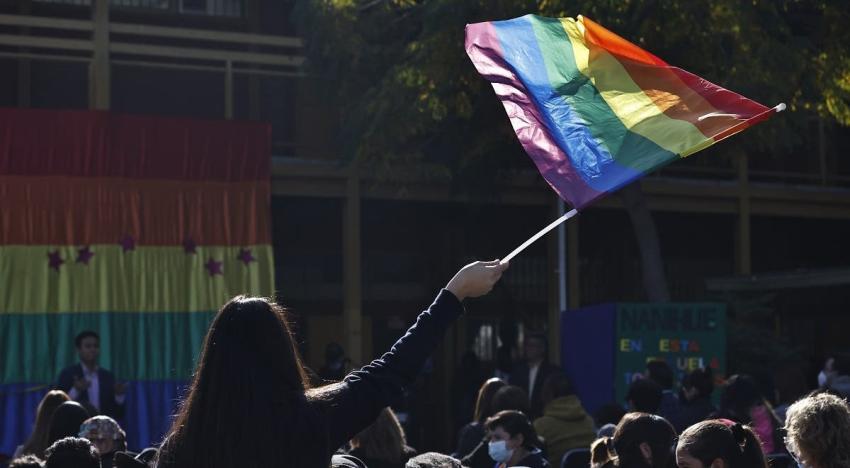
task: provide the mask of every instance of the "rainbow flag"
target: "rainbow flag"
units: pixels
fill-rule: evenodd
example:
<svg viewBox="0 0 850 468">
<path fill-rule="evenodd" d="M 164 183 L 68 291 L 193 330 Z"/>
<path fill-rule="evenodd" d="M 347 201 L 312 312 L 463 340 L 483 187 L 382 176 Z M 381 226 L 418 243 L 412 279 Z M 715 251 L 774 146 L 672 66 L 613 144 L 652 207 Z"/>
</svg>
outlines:
<svg viewBox="0 0 850 468">
<path fill-rule="evenodd" d="M 78 362 L 73 340 L 80 331 L 93 330 L 101 335 L 101 365 L 114 373 L 119 382 L 129 382 L 124 422 L 131 448 L 139 449 L 160 441 L 182 387 L 190 378 L 203 337 L 214 312 L 231 296 L 243 293 L 268 296 L 274 293 L 274 272 L 270 220 L 270 130 L 267 124 L 124 115 L 105 112 L 0 109 L 0 340 L 0 452 L 9 453 L 28 436 L 38 402 L 63 368 Z"/>
<path fill-rule="evenodd" d="M 489 80 L 505 108 L 519 140 L 546 180 L 561 197 L 579 209 L 649 172 L 678 159 L 686 157 L 765 119 L 785 107 L 769 108 L 673 66 L 584 17 L 558 19 L 527 15 L 516 19 L 472 24 L 466 26 L 466 51 L 480 74 Z"/>
</svg>

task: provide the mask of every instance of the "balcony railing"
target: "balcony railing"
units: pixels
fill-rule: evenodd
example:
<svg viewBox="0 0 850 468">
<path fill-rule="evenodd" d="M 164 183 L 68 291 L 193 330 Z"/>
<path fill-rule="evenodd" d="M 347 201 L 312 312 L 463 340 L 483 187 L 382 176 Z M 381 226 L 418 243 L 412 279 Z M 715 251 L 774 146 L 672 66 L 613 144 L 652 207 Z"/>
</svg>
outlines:
<svg viewBox="0 0 850 468">
<path fill-rule="evenodd" d="M 200 15 L 218 17 L 242 17 L 244 13 L 244 0 L 110 0 L 110 5 L 115 8 L 143 9 L 157 11 L 168 11 L 181 14 Z M 92 6 L 92 0 L 33 0 L 42 3 L 46 3 L 67 5 Z"/>
</svg>

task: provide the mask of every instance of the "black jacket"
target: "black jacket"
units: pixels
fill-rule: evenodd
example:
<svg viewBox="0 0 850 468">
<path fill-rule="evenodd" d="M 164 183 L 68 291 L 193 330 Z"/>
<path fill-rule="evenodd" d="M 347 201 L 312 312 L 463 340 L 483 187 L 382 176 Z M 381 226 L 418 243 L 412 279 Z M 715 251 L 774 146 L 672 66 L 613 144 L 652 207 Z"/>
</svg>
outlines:
<svg viewBox="0 0 850 468">
<path fill-rule="evenodd" d="M 450 291 L 442 290 L 430 307 L 419 315 L 415 324 L 382 356 L 361 369 L 351 373 L 341 382 L 327 402 L 313 402 L 324 407 L 330 421 L 329 432 L 330 447 L 335 448 L 342 446 L 363 429 L 373 423 L 380 411 L 401 397 L 405 388 L 414 383 L 425 362 L 443 338 L 446 331 L 464 310 L 460 302 Z"/>
<path fill-rule="evenodd" d="M 87 391 L 82 391 L 76 401 L 83 403 L 96 404 L 99 408 L 101 414 L 111 417 L 117 420 L 123 418 L 125 411 L 125 404 L 116 404 L 114 388 L 116 380 L 113 374 L 109 370 L 102 368 L 98 368 L 99 402 L 90 402 Z M 67 367 L 60 372 L 56 388 L 67 393 L 73 388 L 75 378 L 83 378 L 83 373 L 82 364 L 78 364 Z"/>
<path fill-rule="evenodd" d="M 541 416 L 543 412 L 543 404 L 541 396 L 544 382 L 552 373 L 559 371 L 557 367 L 550 364 L 545 361 L 541 363 L 536 375 L 533 391 L 530 396 L 530 414 L 528 414 L 529 420 L 533 420 Z M 529 388 L 529 366 L 524 362 L 515 365 L 513 370 L 509 379 L 509 384 L 523 388 L 528 394 Z"/>
</svg>

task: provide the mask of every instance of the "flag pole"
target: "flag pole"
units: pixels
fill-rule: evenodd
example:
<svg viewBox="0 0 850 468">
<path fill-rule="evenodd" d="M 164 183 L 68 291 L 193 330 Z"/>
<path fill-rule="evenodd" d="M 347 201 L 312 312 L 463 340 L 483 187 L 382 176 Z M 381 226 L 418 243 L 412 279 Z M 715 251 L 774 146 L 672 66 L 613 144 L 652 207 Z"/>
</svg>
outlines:
<svg viewBox="0 0 850 468">
<path fill-rule="evenodd" d="M 520 253 L 530 245 L 542 237 L 550 231 L 565 221 L 579 213 L 576 209 L 572 209 L 545 227 L 530 238 L 528 239 L 502 259 L 500 263 L 508 263 L 513 258 Z"/>
</svg>

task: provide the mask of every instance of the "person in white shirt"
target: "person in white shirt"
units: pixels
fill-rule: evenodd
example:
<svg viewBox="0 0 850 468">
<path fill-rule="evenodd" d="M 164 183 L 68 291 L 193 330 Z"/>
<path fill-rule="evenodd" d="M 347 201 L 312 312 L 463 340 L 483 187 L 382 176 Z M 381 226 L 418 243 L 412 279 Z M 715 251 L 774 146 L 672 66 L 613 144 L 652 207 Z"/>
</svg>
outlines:
<svg viewBox="0 0 850 468">
<path fill-rule="evenodd" d="M 112 372 L 98 366 L 98 360 L 100 353 L 100 342 L 99 335 L 92 331 L 83 331 L 75 337 L 75 344 L 80 363 L 67 367 L 61 371 L 56 388 L 67 392 L 71 399 L 84 405 L 94 414 L 102 414 L 117 419 L 123 418 L 125 410 L 126 384 L 117 382 Z"/>
</svg>

